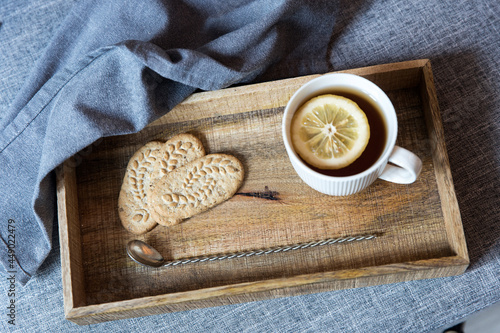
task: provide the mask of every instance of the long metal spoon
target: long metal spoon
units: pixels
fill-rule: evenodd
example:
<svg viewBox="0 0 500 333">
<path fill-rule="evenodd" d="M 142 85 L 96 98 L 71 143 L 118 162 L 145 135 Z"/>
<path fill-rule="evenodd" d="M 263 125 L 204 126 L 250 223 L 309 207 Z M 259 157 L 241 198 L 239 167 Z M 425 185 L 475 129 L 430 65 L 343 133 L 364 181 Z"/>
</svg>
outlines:
<svg viewBox="0 0 500 333">
<path fill-rule="evenodd" d="M 203 256 L 187 258 L 170 261 L 166 261 L 158 251 L 143 241 L 137 240 L 130 241 L 127 245 L 127 252 L 130 258 L 136 262 L 143 265 L 153 267 L 159 267 L 174 266 L 184 264 L 200 262 L 220 260 L 237 258 L 254 256 L 309 248 L 337 243 L 357 241 L 375 239 L 376 235 L 365 235 L 361 236 L 357 236 L 338 238 L 332 238 L 314 242 L 302 243 L 286 246 L 276 247 L 265 249 L 233 253 L 213 255 L 214 256 Z"/>
</svg>

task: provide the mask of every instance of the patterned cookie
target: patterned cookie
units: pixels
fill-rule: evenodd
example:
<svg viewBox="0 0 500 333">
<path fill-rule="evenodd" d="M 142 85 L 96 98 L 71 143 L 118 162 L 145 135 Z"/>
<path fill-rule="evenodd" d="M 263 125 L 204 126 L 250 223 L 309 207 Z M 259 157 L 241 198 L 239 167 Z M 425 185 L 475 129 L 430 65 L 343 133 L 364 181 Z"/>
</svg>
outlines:
<svg viewBox="0 0 500 333">
<path fill-rule="evenodd" d="M 244 177 L 244 169 L 239 160 L 233 156 L 224 154 L 210 154 L 189 163 L 169 173 L 160 180 L 151 195 L 151 204 L 158 216 L 157 222 L 162 225 L 168 226 L 176 224 L 183 220 L 205 211 L 232 197 L 241 185 Z"/>
<path fill-rule="evenodd" d="M 161 157 L 154 164 L 149 185 L 146 189 L 146 195 L 150 198 L 157 184 L 161 178 L 178 167 L 180 167 L 205 155 L 205 151 L 201 141 L 195 137 L 189 134 L 180 134 L 168 141 L 162 151 Z M 149 211 L 151 217 L 156 221 L 162 218 L 151 208 Z"/>
<path fill-rule="evenodd" d="M 134 234 L 143 234 L 153 229 L 157 224 L 151 212 L 150 206 L 148 202 L 150 189 L 154 188 L 157 178 L 161 177 L 168 172 L 187 163 L 205 155 L 204 149 L 200 140 L 189 134 L 181 134 L 176 136 L 164 143 L 157 141 L 153 141 L 140 148 L 132 157 L 129 162 L 127 168 L 122 184 L 118 200 L 118 209 L 120 220 L 125 229 Z"/>
</svg>

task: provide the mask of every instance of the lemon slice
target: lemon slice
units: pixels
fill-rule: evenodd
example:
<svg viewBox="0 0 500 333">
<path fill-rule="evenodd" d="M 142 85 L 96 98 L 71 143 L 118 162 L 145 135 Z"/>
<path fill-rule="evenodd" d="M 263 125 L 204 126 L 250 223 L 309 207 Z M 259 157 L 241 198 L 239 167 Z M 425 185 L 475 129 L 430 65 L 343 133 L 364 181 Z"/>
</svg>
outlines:
<svg viewBox="0 0 500 333">
<path fill-rule="evenodd" d="M 291 126 L 292 143 L 296 152 L 309 164 L 320 169 L 339 169 L 347 166 L 354 162 L 364 151 L 368 143 L 370 135 L 370 129 L 366 115 L 354 101 L 341 96 L 328 94 L 316 97 L 306 102 L 294 115 Z"/>
</svg>

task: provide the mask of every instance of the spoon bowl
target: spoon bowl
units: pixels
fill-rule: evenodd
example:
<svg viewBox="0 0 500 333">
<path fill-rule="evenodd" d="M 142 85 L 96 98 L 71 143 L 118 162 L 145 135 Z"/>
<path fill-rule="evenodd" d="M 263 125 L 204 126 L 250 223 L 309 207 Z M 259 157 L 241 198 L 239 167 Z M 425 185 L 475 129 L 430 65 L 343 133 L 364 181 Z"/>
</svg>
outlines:
<svg viewBox="0 0 500 333">
<path fill-rule="evenodd" d="M 138 263 L 146 266 L 155 267 L 159 267 L 164 264 L 165 260 L 161 254 L 155 249 L 146 243 L 142 241 L 138 240 L 131 240 L 127 245 L 127 253 L 131 259 Z"/>
</svg>

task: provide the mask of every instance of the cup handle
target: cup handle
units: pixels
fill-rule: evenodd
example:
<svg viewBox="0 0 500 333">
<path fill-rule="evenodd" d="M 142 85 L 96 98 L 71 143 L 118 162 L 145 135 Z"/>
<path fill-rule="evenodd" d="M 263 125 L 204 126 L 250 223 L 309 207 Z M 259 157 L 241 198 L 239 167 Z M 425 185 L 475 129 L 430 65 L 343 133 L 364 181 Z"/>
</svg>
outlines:
<svg viewBox="0 0 500 333">
<path fill-rule="evenodd" d="M 398 146 L 395 146 L 389 159 L 390 164 L 388 163 L 379 178 L 391 182 L 401 184 L 409 184 L 415 182 L 420 173 L 422 168 L 422 162 L 420 158 L 413 153 L 405 149 Z"/>
</svg>

